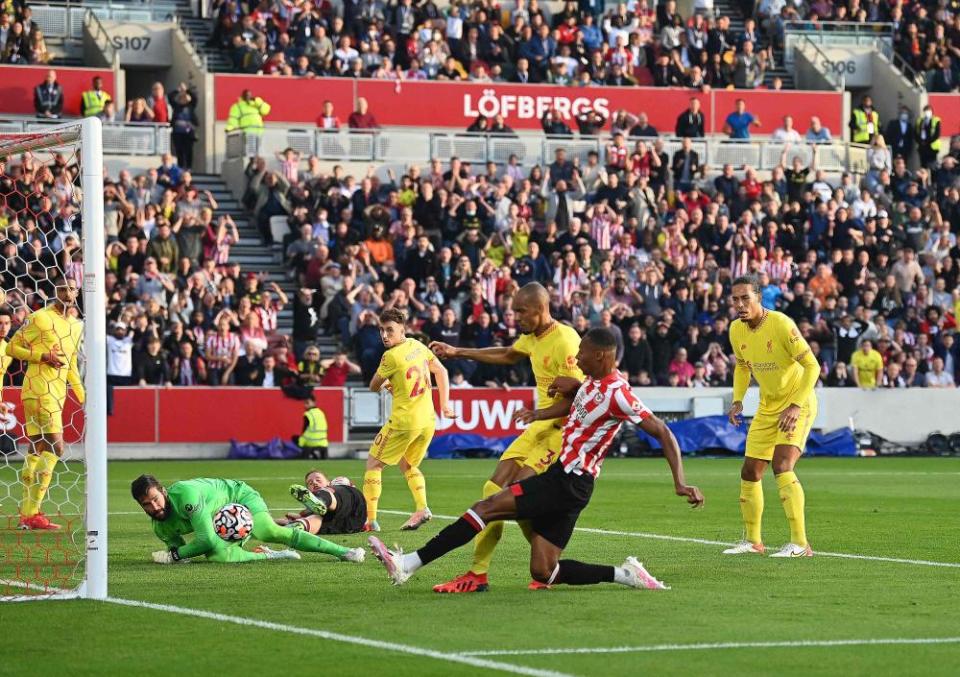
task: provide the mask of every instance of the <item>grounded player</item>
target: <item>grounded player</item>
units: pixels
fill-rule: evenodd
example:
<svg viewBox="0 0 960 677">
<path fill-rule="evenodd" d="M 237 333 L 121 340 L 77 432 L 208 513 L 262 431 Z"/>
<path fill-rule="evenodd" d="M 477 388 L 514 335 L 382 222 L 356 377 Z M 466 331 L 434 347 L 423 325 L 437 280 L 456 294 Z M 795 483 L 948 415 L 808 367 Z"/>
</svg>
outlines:
<svg viewBox="0 0 960 677">
<path fill-rule="evenodd" d="M 221 539 L 215 532 L 213 521 L 218 510 L 227 504 L 238 503 L 247 507 L 253 515 L 253 538 L 264 542 L 285 544 L 301 551 L 329 554 L 342 560 L 360 563 L 364 558 L 363 548 L 348 549 L 304 531 L 303 525 L 280 526 L 276 524 L 260 494 L 242 481 L 202 478 L 176 482 L 166 489 L 152 475 L 141 475 L 131 485 L 132 496 L 152 520 L 154 533 L 169 549 L 152 553 L 153 561 L 162 564 L 171 564 L 203 555 L 214 562 L 242 562 L 269 559 L 300 559 L 298 554 L 289 550 L 274 551 L 263 547 L 261 552 L 251 552 Z M 188 543 L 184 541 L 183 536 L 192 533 L 196 536 Z"/>
<path fill-rule="evenodd" d="M 761 534 L 761 521 L 764 505 L 761 479 L 768 464 L 772 462 L 781 501 L 790 527 L 791 541 L 772 557 L 799 557 L 813 555 L 805 533 L 804 493 L 794 470 L 817 414 L 817 402 L 814 390 L 821 368 L 793 320 L 782 313 L 765 309 L 761 306 L 759 282 L 753 275 L 734 279 L 732 287 L 732 304 L 739 317 L 730 327 L 730 339 L 736 358 L 733 401 L 728 417 L 732 425 L 739 425 L 745 396 L 752 374 L 760 387 L 760 403 L 747 435 L 745 458 L 741 472 L 740 506 L 745 526 L 746 539 L 723 553 L 734 555 L 765 552 Z"/>
<path fill-rule="evenodd" d="M 277 523 L 282 526 L 300 523 L 303 529 L 312 534 L 337 534 L 356 533 L 362 531 L 366 522 L 366 503 L 362 494 L 347 477 L 337 477 L 330 481 L 320 470 L 310 470 L 305 477 L 305 485 L 291 485 L 290 494 L 305 507 L 300 514 L 289 513 L 283 518 L 278 519 Z"/>
<path fill-rule="evenodd" d="M 367 520 L 365 530 L 378 531 L 377 510 L 382 488 L 381 477 L 385 465 L 399 465 L 415 502 L 415 511 L 401 529 L 414 530 L 433 517 L 427 505 L 425 479 L 419 468 L 434 434 L 436 418 L 432 396 L 431 373 L 436 382 L 439 393 L 439 403 L 442 416 L 454 418 L 449 402 L 449 382 L 447 370 L 422 343 L 405 335 L 406 317 L 400 309 L 388 308 L 380 314 L 380 333 L 386 351 L 370 384 L 370 391 L 377 392 L 385 387 L 393 396 L 392 410 L 389 418 L 376 436 L 367 460 L 362 492 L 366 502 Z"/>
<path fill-rule="evenodd" d="M 579 585 L 613 582 L 636 588 L 662 589 L 666 587 L 647 572 L 636 558 L 630 557 L 619 567 L 559 559 L 573 532 L 579 514 L 588 504 L 604 458 L 623 421 L 632 421 L 660 441 L 673 476 L 676 493 L 697 508 L 704 500 L 699 488 L 685 484 L 680 451 L 673 433 L 637 399 L 626 379 L 616 369 L 616 339 L 608 329 L 594 328 L 583 337 L 576 360 L 588 379 L 582 385 L 574 379 L 558 378 L 550 389 L 568 397 L 575 395 L 570 415 L 564 427 L 559 459 L 544 473 L 526 478 L 477 503 L 453 524 L 446 527 L 423 547 L 411 554 L 389 551 L 375 535 L 369 538 L 372 551 L 384 565 L 396 585 L 401 585 L 419 568 L 464 545 L 493 520 L 528 519 L 532 530 L 530 571 L 533 578 L 541 583 Z"/>
<path fill-rule="evenodd" d="M 25 417 L 25 431 L 30 443 L 30 451 L 25 455 L 21 478 L 23 491 L 18 529 L 57 530 L 61 526 L 50 521 L 40 510 L 58 460 L 64 453 L 62 417 L 68 382 L 81 405 L 86 398 L 78 367 L 78 354 L 82 344 L 83 324 L 73 313 L 78 291 L 75 281 L 57 277 L 51 280 L 56 290 L 55 302 L 31 314 L 6 347 L 6 355 L 27 363 L 21 394 Z"/>
<path fill-rule="evenodd" d="M 575 361 L 581 338 L 574 329 L 551 318 L 549 309 L 550 295 L 541 284 L 531 283 L 521 288 L 514 297 L 513 307 L 522 335 L 512 346 L 476 349 L 455 347 L 439 342 L 430 343 L 430 347 L 441 359 L 464 358 L 492 364 L 508 365 L 529 358 L 537 386 L 537 411 L 520 411 L 517 419 L 530 424 L 501 456 L 492 476 L 483 486 L 482 499 L 493 496 L 510 483 L 544 471 L 552 464 L 560 450 L 563 421 L 570 409 L 570 401 L 549 392 L 549 387 L 557 377 L 569 377 L 582 381 L 583 375 Z M 503 522 L 495 521 L 487 526 L 476 539 L 472 564 L 468 572 L 448 582 L 435 586 L 434 591 L 442 593 L 484 592 L 488 589 L 488 572 L 494 551 L 502 535 Z M 520 523 L 526 537 L 530 539 L 529 525 Z M 535 581 L 530 584 L 531 589 L 544 588 L 541 583 Z"/>
</svg>

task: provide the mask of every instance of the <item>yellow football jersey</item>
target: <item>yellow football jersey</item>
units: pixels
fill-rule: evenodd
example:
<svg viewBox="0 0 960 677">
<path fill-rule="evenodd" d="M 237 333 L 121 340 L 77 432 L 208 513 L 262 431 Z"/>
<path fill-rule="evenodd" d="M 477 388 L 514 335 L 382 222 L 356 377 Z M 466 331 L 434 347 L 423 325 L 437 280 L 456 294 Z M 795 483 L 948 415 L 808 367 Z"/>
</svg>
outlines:
<svg viewBox="0 0 960 677">
<path fill-rule="evenodd" d="M 401 343 L 384 352 L 377 374 L 389 381 L 392 387 L 393 404 L 389 422 L 390 427 L 400 430 L 408 430 L 436 426 L 436 416 L 433 403 L 430 366 L 436 358 L 430 350 L 419 341 L 408 337 Z"/>
<path fill-rule="evenodd" d="M 537 409 L 547 408 L 554 404 L 558 398 L 548 396 L 547 389 L 558 376 L 567 376 L 583 380 L 584 376 L 577 365 L 576 358 L 580 344 L 580 337 L 572 327 L 555 321 L 545 333 L 538 337 L 532 334 L 522 334 L 512 346 L 514 350 L 529 356 L 536 382 L 537 394 Z"/>
<path fill-rule="evenodd" d="M 809 392 L 800 392 L 804 366 L 800 363 L 815 360 L 807 343 L 790 317 L 777 311 L 769 311 L 763 321 L 756 329 L 752 329 L 744 322 L 738 319 L 730 325 L 730 339 L 739 367 L 747 367 L 760 387 L 759 414 L 780 414 L 790 403 L 802 405 L 807 398 L 813 396 L 812 385 Z"/>
<path fill-rule="evenodd" d="M 50 396 L 61 402 L 66 398 L 66 388 L 68 381 L 80 403 L 84 401 L 85 393 L 78 369 L 78 354 L 82 346 L 83 323 L 76 318 L 63 316 L 55 307 L 51 306 L 36 311 L 30 315 L 8 344 L 5 351 L 8 356 L 28 363 L 23 383 L 22 400 Z M 54 345 L 59 346 L 61 357 L 65 364 L 61 367 L 54 367 L 40 361 L 42 355 L 51 351 Z"/>
<path fill-rule="evenodd" d="M 7 356 L 6 351 L 8 343 L 6 339 L 0 339 L 0 401 L 2 401 L 3 387 L 4 378 L 9 366 L 12 361 L 11 357 Z"/>
</svg>

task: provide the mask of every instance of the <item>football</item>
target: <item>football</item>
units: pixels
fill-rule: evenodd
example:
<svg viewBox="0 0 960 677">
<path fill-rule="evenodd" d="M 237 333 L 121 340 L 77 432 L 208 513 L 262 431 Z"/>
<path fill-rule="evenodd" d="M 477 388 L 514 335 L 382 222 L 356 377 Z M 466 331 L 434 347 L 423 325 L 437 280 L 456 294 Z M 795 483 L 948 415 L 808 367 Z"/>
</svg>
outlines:
<svg viewBox="0 0 960 677">
<path fill-rule="evenodd" d="M 228 542 L 241 541 L 249 537 L 253 528 L 253 516 L 249 509 L 241 504 L 228 504 L 217 511 L 214 517 L 214 528 L 218 536 Z"/>
</svg>

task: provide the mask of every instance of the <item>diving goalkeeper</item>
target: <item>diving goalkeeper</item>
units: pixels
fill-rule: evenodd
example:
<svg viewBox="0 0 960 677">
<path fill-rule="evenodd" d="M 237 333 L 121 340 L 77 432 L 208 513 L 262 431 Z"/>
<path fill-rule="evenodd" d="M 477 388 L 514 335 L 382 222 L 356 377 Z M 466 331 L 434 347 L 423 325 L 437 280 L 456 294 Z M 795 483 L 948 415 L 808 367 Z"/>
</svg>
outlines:
<svg viewBox="0 0 960 677">
<path fill-rule="evenodd" d="M 221 539 L 215 532 L 213 521 L 218 510 L 227 504 L 238 503 L 247 507 L 253 515 L 253 538 L 268 543 L 280 543 L 301 551 L 325 553 L 343 560 L 360 563 L 364 558 L 364 550 L 360 548 L 349 549 L 304 531 L 301 525 L 281 526 L 276 524 L 260 494 L 244 482 L 232 480 L 203 478 L 176 482 L 167 489 L 152 475 L 141 475 L 131 485 L 131 494 L 152 521 L 154 533 L 169 549 L 153 552 L 153 561 L 162 564 L 172 564 L 202 555 L 215 562 L 243 562 L 270 559 L 299 559 L 299 555 L 289 550 L 275 551 L 265 547 L 260 548 L 260 552 L 251 552 Z M 183 537 L 194 533 L 194 537 L 188 544 Z"/>
</svg>

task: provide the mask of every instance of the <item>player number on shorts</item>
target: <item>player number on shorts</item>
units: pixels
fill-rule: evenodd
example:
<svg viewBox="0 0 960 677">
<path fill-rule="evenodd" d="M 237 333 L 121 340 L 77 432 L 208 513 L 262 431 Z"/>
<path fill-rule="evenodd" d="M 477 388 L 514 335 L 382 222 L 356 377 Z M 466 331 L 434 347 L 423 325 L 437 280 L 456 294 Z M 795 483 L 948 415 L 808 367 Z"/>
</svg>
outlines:
<svg viewBox="0 0 960 677">
<path fill-rule="evenodd" d="M 410 391 L 410 398 L 414 398 L 418 397 L 430 389 L 430 385 L 427 379 L 429 378 L 429 368 L 428 363 L 424 361 L 422 367 L 422 372 L 420 367 L 414 366 L 409 367 L 406 372 L 405 377 L 408 381 L 412 380 L 413 384 Z"/>
</svg>

